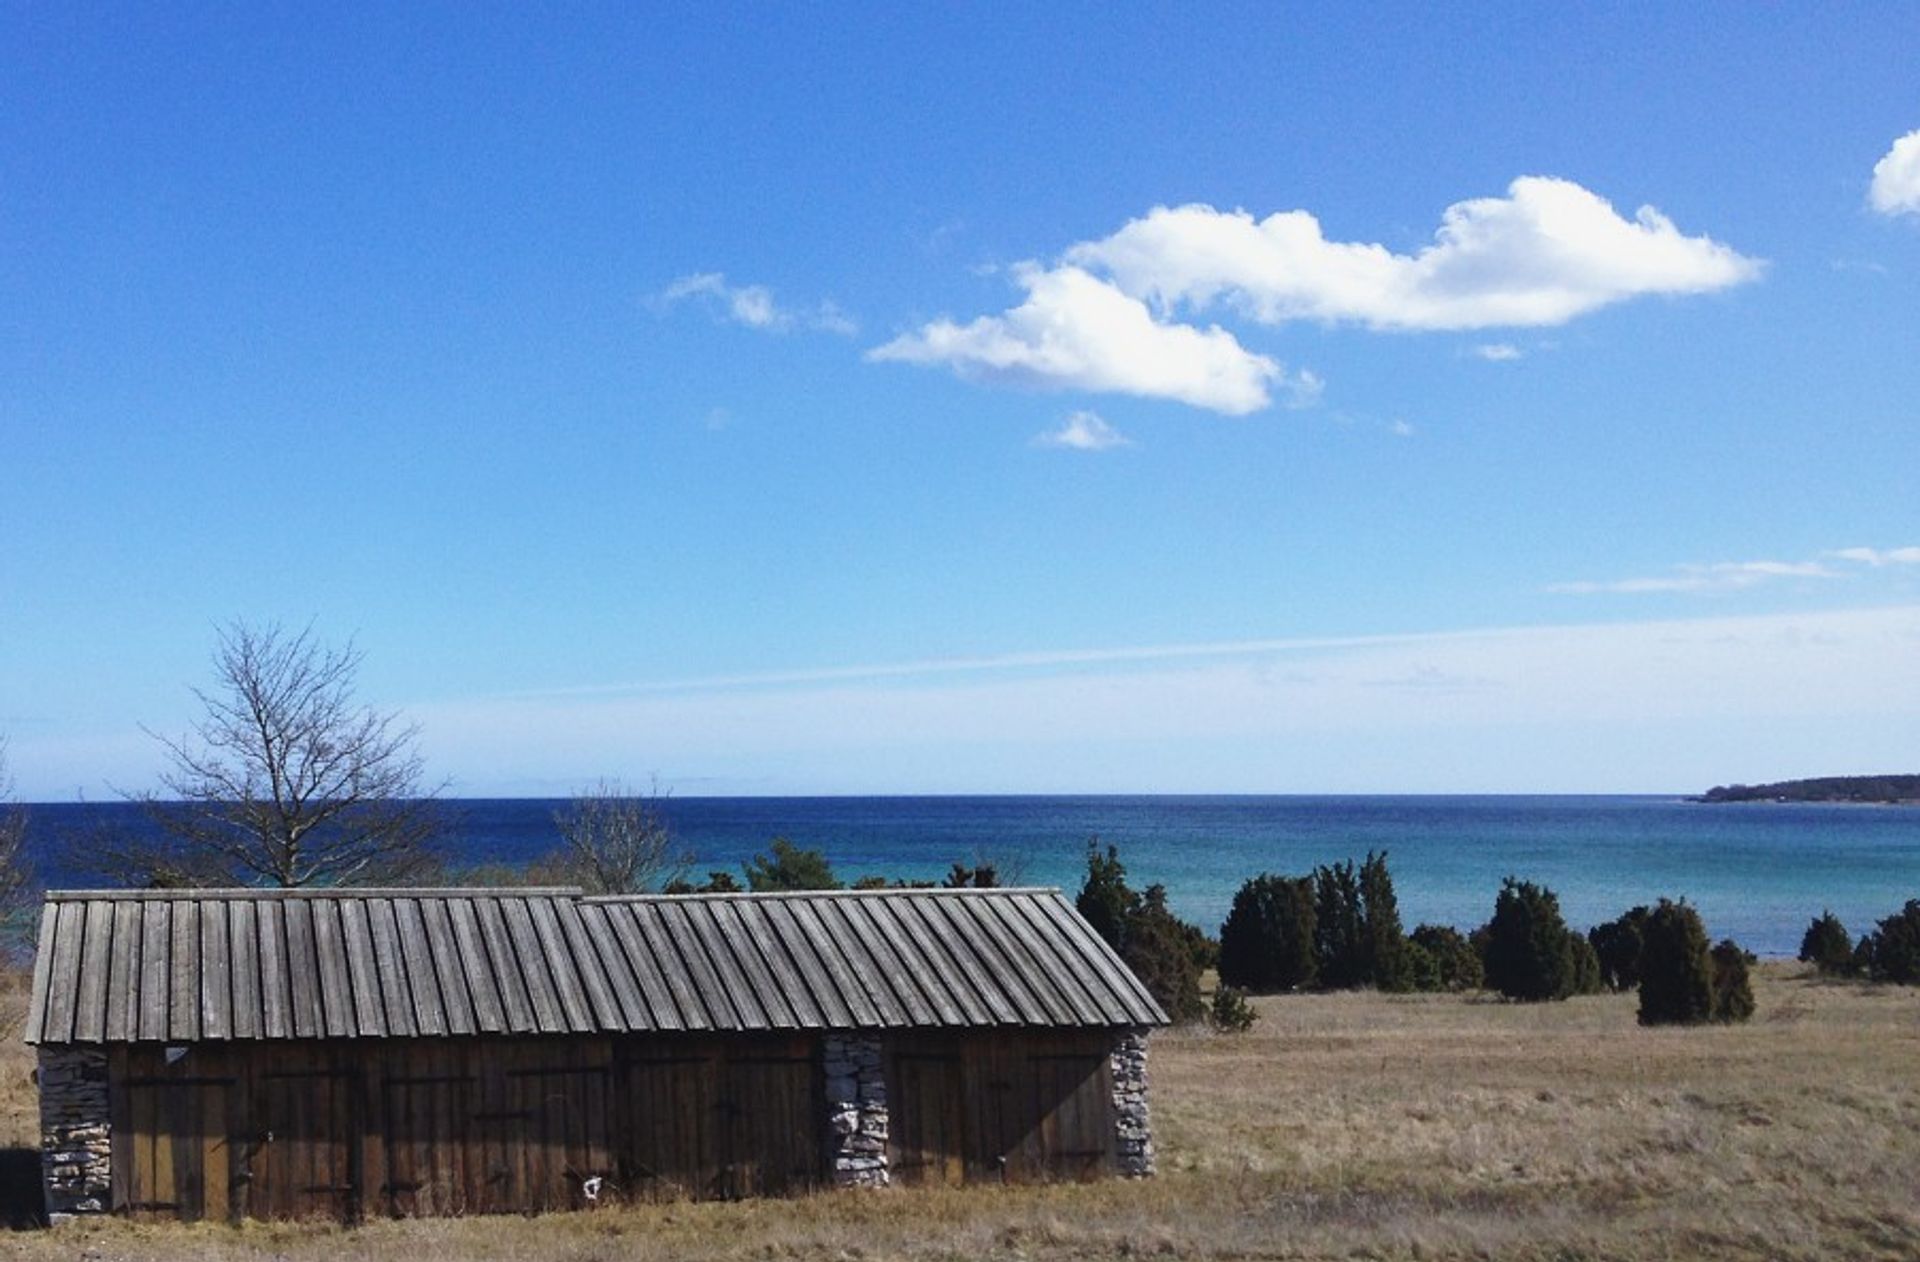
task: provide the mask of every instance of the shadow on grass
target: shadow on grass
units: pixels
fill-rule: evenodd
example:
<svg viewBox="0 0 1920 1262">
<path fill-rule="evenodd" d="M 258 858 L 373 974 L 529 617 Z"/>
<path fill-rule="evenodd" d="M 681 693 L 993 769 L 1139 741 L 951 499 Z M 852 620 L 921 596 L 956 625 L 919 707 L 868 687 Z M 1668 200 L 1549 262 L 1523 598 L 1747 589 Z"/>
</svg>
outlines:
<svg viewBox="0 0 1920 1262">
<path fill-rule="evenodd" d="M 45 1227 L 47 1223 L 41 1184 L 40 1152 L 36 1149 L 23 1147 L 0 1147 L 0 1226 L 8 1230 L 27 1230 Z"/>
</svg>

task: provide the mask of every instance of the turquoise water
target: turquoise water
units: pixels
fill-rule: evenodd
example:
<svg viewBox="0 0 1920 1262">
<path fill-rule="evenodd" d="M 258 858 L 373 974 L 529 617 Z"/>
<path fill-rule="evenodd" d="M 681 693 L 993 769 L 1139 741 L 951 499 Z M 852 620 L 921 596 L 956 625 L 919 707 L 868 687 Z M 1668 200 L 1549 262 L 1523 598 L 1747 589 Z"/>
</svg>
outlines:
<svg viewBox="0 0 1920 1262">
<path fill-rule="evenodd" d="M 1730 936 L 1758 953 L 1792 955 L 1809 918 L 1830 907 L 1856 935 L 1920 894 L 1920 808 L 1764 803 L 1705 807 L 1666 797 L 1060 797 L 670 798 L 662 805 L 681 841 L 697 855 L 696 871 L 737 865 L 779 833 L 826 852 L 840 875 L 932 879 L 979 853 L 1024 868 L 1024 882 L 1078 888 L 1089 836 L 1117 845 L 1135 886 L 1162 883 L 1178 913 L 1216 931 L 1240 882 L 1261 871 L 1301 873 L 1316 865 L 1387 850 L 1406 925 L 1427 921 L 1469 927 L 1485 922 L 1502 878 L 1510 873 L 1554 888 L 1569 922 L 1582 929 L 1656 897 L 1686 897 L 1699 907 L 1714 937 Z M 471 861 L 523 861 L 553 844 L 552 802 L 532 800 L 451 801 L 461 856 Z M 33 807 L 34 835 L 51 883 L 70 883 L 49 839 L 90 812 L 128 812 L 115 805 Z"/>
</svg>

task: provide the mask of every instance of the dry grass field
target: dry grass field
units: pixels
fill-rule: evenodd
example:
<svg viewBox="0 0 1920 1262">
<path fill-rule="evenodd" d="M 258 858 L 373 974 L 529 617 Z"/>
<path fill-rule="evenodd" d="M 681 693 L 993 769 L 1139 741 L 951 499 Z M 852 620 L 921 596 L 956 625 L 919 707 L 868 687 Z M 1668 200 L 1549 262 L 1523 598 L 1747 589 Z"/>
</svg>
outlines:
<svg viewBox="0 0 1920 1262">
<path fill-rule="evenodd" d="M 1636 1027 L 1632 995 L 1525 1008 L 1479 998 L 1346 995 L 1262 999 L 1262 1022 L 1247 1036 L 1165 1033 L 1154 1040 L 1154 1095 L 1162 1175 L 1146 1183 L 820 1195 L 797 1201 L 643 1207 L 539 1218 L 377 1223 L 354 1230 L 318 1226 L 156 1227 L 115 1222 L 0 1236 L 0 1251 L 24 1259 L 288 1259 L 292 1262 L 590 1259 L 1091 1259 L 1095 1258 L 1912 1259 L 1920 1256 L 1920 991 L 1819 982 L 1797 965 L 1767 964 L 1757 980 L 1758 1017 L 1747 1027 L 1651 1031 Z M 0 1057 L 0 1145 L 33 1143 L 30 1058 L 11 1033 Z"/>
</svg>

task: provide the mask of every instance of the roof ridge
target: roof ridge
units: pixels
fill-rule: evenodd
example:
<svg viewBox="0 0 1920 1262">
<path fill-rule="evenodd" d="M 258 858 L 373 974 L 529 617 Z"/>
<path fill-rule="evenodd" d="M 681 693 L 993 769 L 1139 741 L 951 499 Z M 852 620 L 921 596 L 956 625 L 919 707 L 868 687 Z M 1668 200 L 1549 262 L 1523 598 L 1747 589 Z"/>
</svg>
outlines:
<svg viewBox="0 0 1920 1262">
<path fill-rule="evenodd" d="M 945 896 L 1003 896 L 1008 895 L 1063 894 L 1059 886 L 964 887 L 909 886 L 866 889 L 819 889 L 815 890 L 659 893 L 583 895 L 580 901 L 588 903 L 664 902 L 738 900 L 745 901 L 832 898 L 871 898 L 937 894 Z"/>
<path fill-rule="evenodd" d="M 227 901 L 268 899 L 333 898 L 337 899 L 535 897 L 584 898 L 584 889 L 573 886 L 453 886 L 445 887 L 224 887 L 161 889 L 137 888 L 65 889 L 44 891 L 45 902 L 106 901 Z"/>
</svg>

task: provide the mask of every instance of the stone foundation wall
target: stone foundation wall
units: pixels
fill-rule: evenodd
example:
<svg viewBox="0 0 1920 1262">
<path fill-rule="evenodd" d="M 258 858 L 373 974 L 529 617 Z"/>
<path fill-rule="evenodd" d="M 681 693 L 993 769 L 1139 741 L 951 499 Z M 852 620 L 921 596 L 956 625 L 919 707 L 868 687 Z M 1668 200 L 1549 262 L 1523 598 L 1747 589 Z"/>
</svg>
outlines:
<svg viewBox="0 0 1920 1262">
<path fill-rule="evenodd" d="M 111 1206 L 111 1159 L 107 1056 L 101 1049 L 76 1047 L 40 1047 L 37 1076 L 41 1111 L 42 1167 L 49 1218 L 56 1222 L 75 1214 L 105 1213 Z"/>
<path fill-rule="evenodd" d="M 1110 1054 L 1119 1172 L 1125 1177 L 1144 1177 L 1154 1173 L 1155 1163 L 1149 1103 L 1147 1056 L 1148 1052 L 1148 1032 L 1135 1029 L 1119 1039 Z"/>
<path fill-rule="evenodd" d="M 875 1036 L 849 1033 L 827 1033 L 822 1044 L 829 1129 L 828 1152 L 831 1182 L 840 1187 L 886 1187 L 890 1181 L 888 1153 L 888 1110 L 881 1040 Z"/>
</svg>

